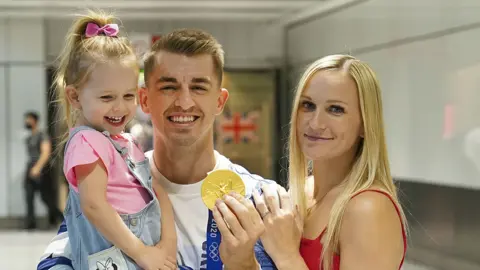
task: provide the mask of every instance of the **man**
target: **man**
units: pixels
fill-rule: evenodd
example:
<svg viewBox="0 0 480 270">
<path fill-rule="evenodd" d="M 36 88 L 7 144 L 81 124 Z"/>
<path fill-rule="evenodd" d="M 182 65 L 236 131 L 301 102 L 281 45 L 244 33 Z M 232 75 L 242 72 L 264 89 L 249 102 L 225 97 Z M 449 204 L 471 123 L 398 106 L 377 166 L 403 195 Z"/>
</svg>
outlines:
<svg viewBox="0 0 480 270">
<path fill-rule="evenodd" d="M 28 159 L 24 182 L 25 194 L 25 199 L 27 208 L 26 219 L 26 229 L 31 230 L 36 229 L 36 223 L 34 201 L 36 191 L 39 191 L 42 199 L 48 209 L 49 223 L 52 226 L 63 219 L 63 215 L 57 207 L 56 197 L 53 191 L 55 190 L 54 181 L 49 177 L 47 165 L 51 154 L 51 145 L 50 140 L 46 134 L 38 128 L 39 116 L 36 112 L 31 111 L 26 113 L 24 118 L 25 124 L 25 128 L 31 132 L 26 140 Z"/>
<path fill-rule="evenodd" d="M 276 269 L 258 241 L 264 229 L 263 222 L 251 201 L 234 196 L 229 196 L 216 205 L 216 210 L 212 212 L 207 209 L 201 198 L 201 188 L 202 182 L 209 172 L 219 169 L 227 169 L 237 172 L 245 182 L 247 197 L 251 196 L 254 189 L 259 189 L 261 184 L 268 181 L 249 173 L 214 150 L 213 145 L 213 126 L 215 117 L 221 113 L 228 98 L 228 91 L 221 88 L 224 62 L 224 53 L 220 44 L 210 34 L 196 30 L 177 30 L 157 40 L 145 60 L 145 79 L 146 87 L 139 91 L 140 104 L 144 112 L 150 114 L 154 132 L 154 150 L 145 154 L 150 160 L 154 182 L 163 185 L 173 205 L 177 230 L 178 246 L 177 261 L 180 269 L 222 269 L 221 261 L 226 269 Z M 70 269 L 68 256 L 69 248 L 65 225 L 63 223 L 57 236 L 50 244 L 37 269 Z M 222 233 L 219 241 L 217 230 Z"/>
</svg>

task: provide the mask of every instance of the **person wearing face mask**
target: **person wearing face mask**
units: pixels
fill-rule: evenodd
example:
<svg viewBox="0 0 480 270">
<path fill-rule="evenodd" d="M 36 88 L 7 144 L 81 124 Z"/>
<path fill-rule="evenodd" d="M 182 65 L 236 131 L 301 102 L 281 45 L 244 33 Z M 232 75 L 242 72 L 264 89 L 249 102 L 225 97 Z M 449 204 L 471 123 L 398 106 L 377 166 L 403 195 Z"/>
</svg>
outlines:
<svg viewBox="0 0 480 270">
<path fill-rule="evenodd" d="M 26 229 L 31 230 L 36 229 L 35 208 L 34 201 L 36 192 L 39 191 L 42 199 L 48 209 L 49 223 L 52 227 L 63 219 L 63 214 L 57 207 L 53 189 L 54 182 L 48 177 L 47 172 L 48 163 L 51 153 L 51 143 L 48 135 L 38 128 L 39 116 L 36 112 L 30 111 L 25 114 L 25 128 L 29 130 L 30 133 L 26 140 L 26 144 L 28 159 L 24 185 L 25 191 L 25 199 L 27 208 L 26 217 Z"/>
</svg>

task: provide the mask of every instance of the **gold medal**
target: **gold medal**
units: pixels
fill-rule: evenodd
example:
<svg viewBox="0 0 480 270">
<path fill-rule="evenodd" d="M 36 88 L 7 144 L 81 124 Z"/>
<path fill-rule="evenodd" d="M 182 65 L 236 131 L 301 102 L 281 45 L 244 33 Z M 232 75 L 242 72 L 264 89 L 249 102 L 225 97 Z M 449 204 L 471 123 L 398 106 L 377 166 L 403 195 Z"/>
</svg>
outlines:
<svg viewBox="0 0 480 270">
<path fill-rule="evenodd" d="M 241 195 L 241 196 L 245 196 L 245 186 L 243 181 L 238 174 L 232 171 L 228 170 L 216 170 L 210 173 L 209 173 L 202 184 L 201 191 L 202 200 L 208 208 L 212 210 L 215 205 L 217 199 L 223 199 L 223 196 L 233 191 Z"/>
</svg>

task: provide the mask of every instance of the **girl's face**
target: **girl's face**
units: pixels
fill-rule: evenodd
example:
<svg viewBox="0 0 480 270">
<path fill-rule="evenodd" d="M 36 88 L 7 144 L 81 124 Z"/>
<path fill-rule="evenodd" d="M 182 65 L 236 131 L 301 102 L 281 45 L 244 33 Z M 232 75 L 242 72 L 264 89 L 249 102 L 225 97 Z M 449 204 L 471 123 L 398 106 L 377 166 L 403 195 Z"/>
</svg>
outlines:
<svg viewBox="0 0 480 270">
<path fill-rule="evenodd" d="M 107 63 L 96 66 L 81 89 L 70 91 L 68 95 L 73 107 L 79 109 L 81 113 L 77 122 L 78 124 L 91 126 L 101 131 L 107 131 L 114 136 L 124 131 L 126 124 L 134 117 L 136 110 L 136 102 L 138 78 L 138 72 L 128 66 L 118 63 Z"/>
</svg>

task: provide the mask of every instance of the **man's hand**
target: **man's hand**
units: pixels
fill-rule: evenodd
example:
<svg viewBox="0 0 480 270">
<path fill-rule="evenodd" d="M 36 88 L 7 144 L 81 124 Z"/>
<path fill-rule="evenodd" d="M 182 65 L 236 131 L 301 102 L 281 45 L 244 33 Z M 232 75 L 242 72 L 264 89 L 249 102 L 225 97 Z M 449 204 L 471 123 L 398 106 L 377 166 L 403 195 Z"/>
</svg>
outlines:
<svg viewBox="0 0 480 270">
<path fill-rule="evenodd" d="M 256 260 L 254 250 L 254 246 L 264 231 L 264 225 L 259 215 L 252 202 L 237 194 L 231 194 L 225 196 L 223 201 L 219 200 L 213 210 L 213 215 L 222 237 L 219 249 L 220 255 L 225 268 L 229 270 L 237 269 L 241 269 L 245 270 L 249 269 L 256 270 L 260 268 Z"/>
<path fill-rule="evenodd" d="M 40 169 L 36 166 L 35 166 L 30 169 L 29 176 L 33 179 L 37 179 L 41 174 L 41 169 Z"/>
<path fill-rule="evenodd" d="M 40 157 L 39 159 L 30 170 L 29 175 L 31 178 L 36 180 L 40 177 L 42 169 L 47 163 L 50 157 L 51 153 L 51 143 L 48 139 L 44 139 L 41 144 L 40 147 Z"/>
</svg>

